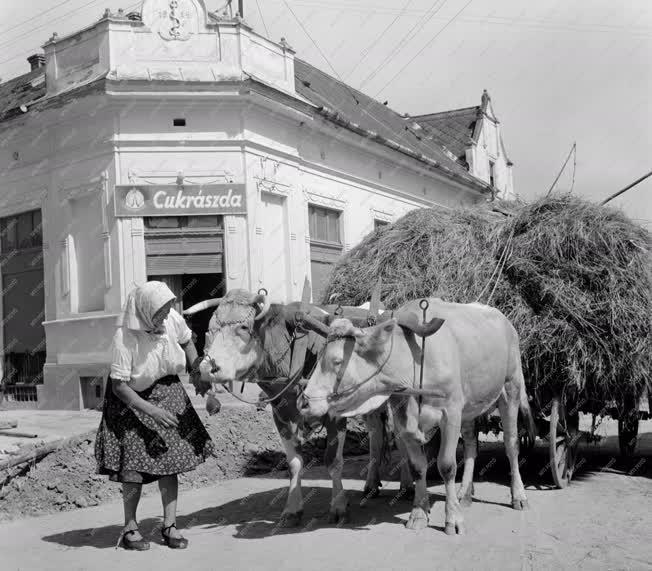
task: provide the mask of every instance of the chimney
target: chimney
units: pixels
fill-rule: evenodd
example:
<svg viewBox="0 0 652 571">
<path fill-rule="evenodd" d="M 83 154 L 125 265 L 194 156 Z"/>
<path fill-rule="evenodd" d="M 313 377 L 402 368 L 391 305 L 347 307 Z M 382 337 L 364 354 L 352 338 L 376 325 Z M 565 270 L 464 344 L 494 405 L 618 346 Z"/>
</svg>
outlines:
<svg viewBox="0 0 652 571">
<path fill-rule="evenodd" d="M 40 53 L 38 54 L 34 54 L 27 58 L 27 60 L 31 67 L 31 71 L 45 66 L 45 54 Z"/>
</svg>

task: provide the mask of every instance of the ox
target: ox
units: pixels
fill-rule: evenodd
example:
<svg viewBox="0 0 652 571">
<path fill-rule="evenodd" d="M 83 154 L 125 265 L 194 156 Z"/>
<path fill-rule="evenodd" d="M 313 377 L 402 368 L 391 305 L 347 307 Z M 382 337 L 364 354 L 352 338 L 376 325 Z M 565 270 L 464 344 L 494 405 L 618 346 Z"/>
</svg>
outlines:
<svg viewBox="0 0 652 571">
<path fill-rule="evenodd" d="M 473 493 L 473 469 L 478 446 L 473 419 L 498 407 L 502 420 L 507 457 L 510 463 L 512 504 L 514 509 L 525 509 L 528 504 L 518 465 L 518 436 L 517 423 L 519 411 L 524 415 L 533 442 L 535 435 L 535 426 L 527 398 L 521 364 L 518 334 L 506 317 L 497 309 L 477 304 L 457 304 L 429 298 L 428 323 L 420 324 L 421 309 L 418 301 L 405 304 L 393 318 L 370 328 L 358 329 L 348 319 L 338 319 L 332 323 L 326 347 L 299 401 L 302 414 L 308 423 L 328 413 L 333 418 L 343 418 L 368 413 L 389 401 L 394 417 L 395 433 L 404 443 L 417 479 L 413 509 L 406 525 L 410 530 L 427 527 L 430 507 L 426 483 L 427 462 L 423 446 L 439 425 L 442 439 L 436 464 L 446 488 L 445 529 L 446 534 L 464 534 L 463 514 L 459 503 L 470 505 Z M 461 433 L 464 443 L 464 472 L 459 493 L 455 494 L 456 448 Z M 421 341 L 415 333 L 425 338 L 423 361 L 423 387 L 419 387 L 421 355 Z"/>
<path fill-rule="evenodd" d="M 183 312 L 188 315 L 211 308 L 216 308 L 209 324 L 204 353 L 197 368 L 199 377 L 193 375 L 193 381 L 199 393 L 205 393 L 212 383 L 224 383 L 232 381 L 255 381 L 271 401 L 274 421 L 284 446 L 290 473 L 290 488 L 282 519 L 287 526 L 298 525 L 302 518 L 303 502 L 300 479 L 303 463 L 300 451 L 300 431 L 302 424 L 297 402 L 304 381 L 314 366 L 329 329 L 322 322 L 328 314 L 315 306 L 306 303 L 270 304 L 265 295 L 255 295 L 244 290 L 232 290 L 225 297 L 202 302 Z M 330 522 L 339 522 L 347 517 L 348 501 L 341 482 L 344 443 L 346 432 L 346 419 L 333 419 L 327 417 L 322 420 L 327 432 L 327 444 L 325 459 L 333 484 L 330 512 Z M 385 442 L 384 422 L 380 413 L 374 412 L 366 417 L 369 434 L 370 461 L 365 486 L 365 497 L 377 496 L 380 485 L 379 467 Z M 413 488 L 413 481 L 405 461 L 401 465 L 402 492 L 408 496 Z M 304 315 L 300 327 L 296 315 L 301 311 Z M 293 356 L 298 352 L 300 361 L 298 370 Z M 297 343 L 304 343 L 303 359 Z M 290 380 L 299 377 L 303 378 L 301 382 Z M 287 379 L 286 383 L 270 382 Z"/>
</svg>

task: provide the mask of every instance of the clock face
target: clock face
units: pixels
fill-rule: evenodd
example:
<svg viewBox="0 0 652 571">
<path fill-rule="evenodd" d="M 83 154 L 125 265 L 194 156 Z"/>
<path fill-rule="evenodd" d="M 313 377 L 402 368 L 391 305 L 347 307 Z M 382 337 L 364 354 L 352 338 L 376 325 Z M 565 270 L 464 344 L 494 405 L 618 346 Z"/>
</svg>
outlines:
<svg viewBox="0 0 652 571">
<path fill-rule="evenodd" d="M 127 194 L 125 198 L 125 206 L 131 210 L 136 210 L 140 209 L 144 206 L 145 200 L 143 195 L 140 191 L 136 189 L 131 189 Z"/>
</svg>

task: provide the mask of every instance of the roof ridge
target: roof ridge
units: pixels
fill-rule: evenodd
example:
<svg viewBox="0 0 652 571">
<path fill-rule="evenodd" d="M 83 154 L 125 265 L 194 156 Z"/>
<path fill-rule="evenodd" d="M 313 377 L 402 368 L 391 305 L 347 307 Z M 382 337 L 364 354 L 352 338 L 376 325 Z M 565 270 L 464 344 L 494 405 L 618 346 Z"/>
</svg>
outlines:
<svg viewBox="0 0 652 571">
<path fill-rule="evenodd" d="M 413 119 L 424 119 L 433 118 L 437 116 L 451 115 L 456 113 L 467 112 L 473 110 L 478 111 L 482 109 L 480 105 L 466 107 L 450 110 L 443 111 L 424 114 L 412 116 Z"/>
</svg>

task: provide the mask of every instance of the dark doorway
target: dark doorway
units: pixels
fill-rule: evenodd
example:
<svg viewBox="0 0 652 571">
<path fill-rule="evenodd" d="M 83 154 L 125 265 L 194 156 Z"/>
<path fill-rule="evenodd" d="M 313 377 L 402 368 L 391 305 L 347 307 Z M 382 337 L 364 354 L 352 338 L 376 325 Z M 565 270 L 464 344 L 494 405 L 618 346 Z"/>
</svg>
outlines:
<svg viewBox="0 0 652 571">
<path fill-rule="evenodd" d="M 223 275 L 200 274 L 198 275 L 182 275 L 182 300 L 183 308 L 186 309 L 199 302 L 212 298 L 220 297 L 224 295 Z M 200 355 L 203 353 L 205 341 L 205 335 L 214 310 L 208 309 L 187 318 L 187 322 L 193 333 L 193 339 Z"/>
<path fill-rule="evenodd" d="M 184 275 L 149 276 L 147 280 L 157 280 L 166 283 L 177 297 L 175 309 L 180 313 L 195 304 L 210 298 L 222 297 L 224 293 L 224 283 L 222 274 L 182 274 Z M 193 339 L 199 354 L 203 353 L 206 332 L 214 310 L 209 309 L 187 317 L 186 322 L 193 332 Z"/>
</svg>

